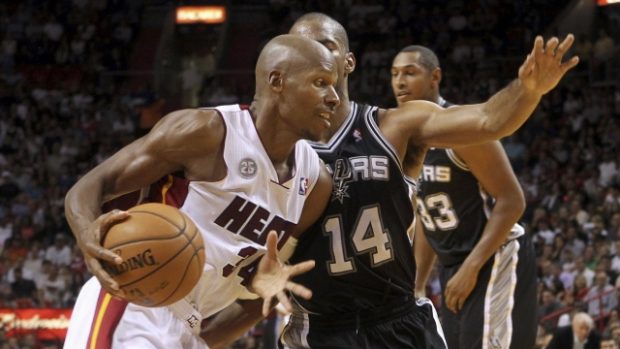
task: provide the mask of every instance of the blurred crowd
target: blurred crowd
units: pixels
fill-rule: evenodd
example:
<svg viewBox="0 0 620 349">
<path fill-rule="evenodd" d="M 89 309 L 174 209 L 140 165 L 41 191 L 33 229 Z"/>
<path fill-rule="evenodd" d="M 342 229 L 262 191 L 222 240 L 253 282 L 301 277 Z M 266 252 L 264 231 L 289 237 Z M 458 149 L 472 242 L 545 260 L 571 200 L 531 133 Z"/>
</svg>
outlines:
<svg viewBox="0 0 620 349">
<path fill-rule="evenodd" d="M 102 79 L 103 72 L 124 70 L 140 24 L 143 1 L 81 0 L 46 2 L 26 1 L 1 1 L 0 7 L 0 308 L 71 308 L 88 272 L 64 218 L 63 196 L 78 177 L 144 131 L 140 117 L 154 96 L 148 89 L 130 90 L 123 81 Z M 503 142 L 525 192 L 528 206 L 522 222 L 536 241 L 539 271 L 539 311 L 541 344 L 558 325 L 569 325 L 572 313 L 584 310 L 594 318 L 597 331 L 614 337 L 620 343 L 619 290 L 620 260 L 620 82 L 608 60 L 618 58 L 620 31 L 620 9 L 597 12 L 599 19 L 591 37 L 579 37 L 573 51 L 582 57 L 582 64 L 560 87 L 545 97 L 533 116 L 521 130 Z M 351 50 L 356 53 L 358 65 L 350 84 L 352 99 L 385 106 L 395 106 L 390 87 L 389 65 L 397 50 L 414 42 L 433 48 L 439 56 L 444 73 L 441 93 L 453 103 L 481 102 L 514 76 L 535 35 L 543 32 L 560 12 L 565 2 L 534 0 L 507 3 L 495 0 L 414 2 L 403 0 L 380 2 L 365 0 L 331 1 L 271 1 L 267 10 L 274 25 L 264 35 L 286 32 L 296 17 L 308 11 L 323 11 L 337 18 L 349 30 Z M 7 339 L 0 328 L 0 348 L 53 348 L 56 342 L 46 346 L 30 336 Z M 261 347 L 259 329 L 234 345 L 239 348 Z M 226 101 L 249 103 L 231 90 L 226 93 Z M 436 276 L 428 287 L 441 307 Z"/>
</svg>

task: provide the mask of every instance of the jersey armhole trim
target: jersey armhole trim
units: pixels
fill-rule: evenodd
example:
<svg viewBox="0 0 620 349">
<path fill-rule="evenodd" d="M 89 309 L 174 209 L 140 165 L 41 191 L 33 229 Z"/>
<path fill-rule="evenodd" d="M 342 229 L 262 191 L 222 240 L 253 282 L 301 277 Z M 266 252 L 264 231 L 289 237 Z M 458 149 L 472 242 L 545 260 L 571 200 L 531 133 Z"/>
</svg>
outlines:
<svg viewBox="0 0 620 349">
<path fill-rule="evenodd" d="M 370 132 L 377 141 L 384 149 L 386 152 L 395 163 L 405 178 L 401 161 L 400 161 L 396 151 L 390 143 L 386 140 L 381 132 L 379 127 L 373 117 L 373 113 L 378 110 L 378 107 L 371 107 L 364 113 L 364 120 Z"/>
<path fill-rule="evenodd" d="M 445 149 L 446 153 L 448 157 L 456 166 L 465 171 L 470 172 L 470 170 L 466 163 L 455 153 L 453 149 Z"/>
</svg>

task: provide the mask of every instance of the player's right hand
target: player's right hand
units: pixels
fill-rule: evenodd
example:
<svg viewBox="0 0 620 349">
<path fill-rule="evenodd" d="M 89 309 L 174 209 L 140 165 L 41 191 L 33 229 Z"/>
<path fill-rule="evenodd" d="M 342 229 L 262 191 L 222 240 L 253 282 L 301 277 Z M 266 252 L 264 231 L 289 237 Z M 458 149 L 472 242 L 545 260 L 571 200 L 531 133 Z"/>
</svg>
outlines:
<svg viewBox="0 0 620 349">
<path fill-rule="evenodd" d="M 104 248 L 101 244 L 102 238 L 111 227 L 113 225 L 121 222 L 129 217 L 129 213 L 125 211 L 117 210 L 112 211 L 101 215 L 94 221 L 90 225 L 88 229 L 81 232 L 78 239 L 80 247 L 84 255 L 85 264 L 93 275 L 95 275 L 100 282 L 102 286 L 112 294 L 117 294 L 121 293 L 118 283 L 112 279 L 110 275 L 103 269 L 100 260 L 104 260 L 108 262 L 118 264 L 122 263 L 122 258 L 110 250 Z"/>
</svg>

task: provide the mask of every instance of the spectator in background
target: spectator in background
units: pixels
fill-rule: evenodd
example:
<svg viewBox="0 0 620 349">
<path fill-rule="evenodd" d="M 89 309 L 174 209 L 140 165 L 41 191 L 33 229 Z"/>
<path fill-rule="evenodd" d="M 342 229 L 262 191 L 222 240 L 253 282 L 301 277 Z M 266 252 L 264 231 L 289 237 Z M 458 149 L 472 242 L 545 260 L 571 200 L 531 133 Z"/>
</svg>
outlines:
<svg viewBox="0 0 620 349">
<path fill-rule="evenodd" d="M 594 329 L 594 323 L 591 317 L 585 313 L 581 312 L 574 315 L 571 326 L 565 326 L 557 329 L 554 334 L 546 349 L 599 349 L 600 343 L 600 337 Z"/>
<path fill-rule="evenodd" d="M 587 286 L 587 281 L 586 277 L 582 274 L 580 274 L 575 276 L 574 283 L 572 290 L 572 293 L 576 301 L 581 301 L 585 300 L 590 289 L 588 285 Z"/>
<path fill-rule="evenodd" d="M 29 277 L 34 280 L 36 276 L 41 274 L 43 261 L 45 253 L 41 249 L 41 245 L 39 241 L 35 241 L 31 244 L 31 248 L 23 262 L 22 270 L 25 277 Z"/>
<path fill-rule="evenodd" d="M 538 306 L 538 321 L 545 320 L 541 323 L 548 328 L 552 328 L 556 326 L 557 318 L 553 317 L 551 318 L 548 316 L 553 314 L 562 308 L 562 304 L 558 301 L 555 294 L 550 290 L 543 288 L 540 294 L 540 302 Z"/>
<path fill-rule="evenodd" d="M 54 308 L 62 307 L 67 287 L 66 281 L 60 274 L 60 268 L 55 265 L 51 265 L 49 269 L 49 273 L 43 276 L 39 285 L 39 296 L 43 305 L 47 307 L 56 307 Z"/>
<path fill-rule="evenodd" d="M 600 347 L 600 349 L 619 349 L 618 345 L 612 336 L 605 336 L 601 338 Z"/>
<path fill-rule="evenodd" d="M 66 266 L 70 265 L 71 261 L 71 249 L 67 243 L 67 238 L 63 233 L 58 233 L 55 237 L 54 244 L 47 248 L 45 255 L 45 259 L 50 261 L 53 264 L 57 266 Z"/>
<path fill-rule="evenodd" d="M 614 287 L 609 282 L 609 278 L 605 272 L 606 271 L 598 271 L 594 279 L 594 284 L 589 291 L 586 297 L 586 301 L 588 302 L 588 313 L 596 319 L 607 317 L 611 311 L 618 305 L 618 302 Z"/>
<path fill-rule="evenodd" d="M 595 275 L 594 271 L 586 267 L 586 263 L 583 256 L 578 256 L 575 260 L 575 268 L 576 276 L 577 278 L 580 274 L 581 275 L 585 278 L 587 287 L 593 286 L 592 285 Z"/>
<path fill-rule="evenodd" d="M 19 267 L 14 269 L 13 273 L 14 277 L 14 280 L 11 284 L 11 288 L 13 296 L 14 297 L 18 307 L 26 307 L 35 305 L 33 301 L 37 299 L 37 288 L 33 280 L 24 278 L 22 274 L 22 269 Z"/>
</svg>

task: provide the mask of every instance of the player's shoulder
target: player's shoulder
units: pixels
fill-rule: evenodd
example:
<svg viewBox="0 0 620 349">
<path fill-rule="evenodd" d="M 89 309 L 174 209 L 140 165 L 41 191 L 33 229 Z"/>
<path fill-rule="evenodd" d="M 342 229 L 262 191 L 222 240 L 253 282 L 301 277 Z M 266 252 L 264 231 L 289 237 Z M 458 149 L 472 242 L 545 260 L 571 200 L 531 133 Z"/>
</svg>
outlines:
<svg viewBox="0 0 620 349">
<path fill-rule="evenodd" d="M 182 109 L 170 113 L 164 116 L 157 124 L 149 134 L 149 138 L 153 139 L 173 147 L 185 144 L 192 144 L 193 149 L 200 149 L 201 144 L 207 147 L 218 146 L 222 141 L 225 134 L 225 127 L 224 122 L 218 111 L 214 109 Z"/>
<path fill-rule="evenodd" d="M 171 112 L 162 118 L 161 123 L 168 127 L 174 126 L 178 128 L 177 131 L 187 132 L 191 132 L 202 127 L 211 126 L 209 127 L 223 125 L 222 117 L 217 109 L 213 108 L 203 108 L 199 109 L 183 109 Z"/>
</svg>

